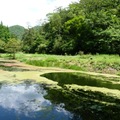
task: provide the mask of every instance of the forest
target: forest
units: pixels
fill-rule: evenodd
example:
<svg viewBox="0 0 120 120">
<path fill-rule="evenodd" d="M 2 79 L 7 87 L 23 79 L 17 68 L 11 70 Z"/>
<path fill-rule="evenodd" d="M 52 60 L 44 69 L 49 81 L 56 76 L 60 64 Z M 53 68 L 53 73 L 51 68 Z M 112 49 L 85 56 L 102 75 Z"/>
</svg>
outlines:
<svg viewBox="0 0 120 120">
<path fill-rule="evenodd" d="M 71 3 L 67 8 L 58 7 L 53 13 L 49 13 L 45 16 L 47 16 L 47 20 L 42 23 L 41 25 L 33 27 L 29 27 L 26 29 L 23 27 L 18 25 L 11 27 L 9 27 L 5 26 L 1 21 L 0 28 L 0 53 L 11 52 L 9 53 L 14 53 L 18 51 L 21 51 L 27 53 L 40 53 L 51 54 L 64 55 L 89 54 L 87 53 L 96 54 L 119 54 L 120 56 L 120 1 L 118 0 L 81 0 L 78 2 Z"/>
</svg>

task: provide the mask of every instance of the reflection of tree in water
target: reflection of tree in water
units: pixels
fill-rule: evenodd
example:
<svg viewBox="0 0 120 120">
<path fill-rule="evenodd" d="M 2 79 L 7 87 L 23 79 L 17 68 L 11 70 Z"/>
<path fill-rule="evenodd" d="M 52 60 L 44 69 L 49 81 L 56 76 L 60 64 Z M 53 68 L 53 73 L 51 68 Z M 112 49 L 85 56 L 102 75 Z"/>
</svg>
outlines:
<svg viewBox="0 0 120 120">
<path fill-rule="evenodd" d="M 80 115 L 82 116 L 83 120 L 118 120 L 120 117 L 120 99 L 116 99 L 112 97 L 108 96 L 105 95 L 105 94 L 98 92 L 86 91 L 79 89 L 77 91 L 73 90 L 70 92 L 66 87 L 63 91 L 63 89 L 52 89 L 48 90 L 48 95 L 47 93 L 46 98 L 51 100 L 52 102 L 57 104 L 61 103 L 61 102 L 65 104 L 65 109 L 74 113 L 75 120 L 80 119 Z"/>
<path fill-rule="evenodd" d="M 88 85 L 86 86 L 100 87 L 104 87 L 110 89 L 116 89 L 120 90 L 120 84 L 117 83 L 117 82 L 113 84 L 113 83 L 111 82 L 115 80 L 104 80 L 101 78 L 98 79 L 97 75 L 96 77 L 90 75 L 77 73 L 48 73 L 41 75 L 43 76 L 54 81 L 58 82 L 58 85 L 63 87 L 65 84 L 75 84 L 83 86 L 84 86 Z"/>
<path fill-rule="evenodd" d="M 21 68 L 18 66 L 12 66 L 0 65 L 0 69 L 7 71 L 29 71 L 31 70 Z"/>
<path fill-rule="evenodd" d="M 0 64 L 3 63 L 1 64 L 6 63 L 16 63 L 14 61 L 10 61 L 4 60 L 0 60 Z"/>
<path fill-rule="evenodd" d="M 17 62 L 13 61 L 9 61 L 5 60 L 4 61 L 0 60 L 0 69 L 7 71 L 30 71 L 30 70 L 22 68 L 18 65 L 14 64 Z"/>
<path fill-rule="evenodd" d="M 1 88 L 3 84 L 3 83 L 0 82 L 0 90 Z"/>
</svg>

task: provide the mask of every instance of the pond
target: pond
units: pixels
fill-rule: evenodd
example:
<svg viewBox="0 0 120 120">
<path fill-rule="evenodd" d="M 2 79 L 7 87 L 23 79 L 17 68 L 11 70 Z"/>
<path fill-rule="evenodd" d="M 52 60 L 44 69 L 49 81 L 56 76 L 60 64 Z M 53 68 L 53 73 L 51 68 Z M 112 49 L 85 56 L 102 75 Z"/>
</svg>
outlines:
<svg viewBox="0 0 120 120">
<path fill-rule="evenodd" d="M 102 79 L 97 79 L 88 75 L 84 75 L 86 76 L 76 73 L 48 73 L 43 75 L 41 75 L 47 78 L 58 82 L 58 85 L 62 86 L 62 89 L 52 89 L 47 92 L 49 93 L 47 98 L 51 100 L 54 103 L 59 103 L 62 101 L 65 105 L 65 109 L 66 109 L 74 113 L 74 115 L 79 115 L 81 116 L 83 120 L 119 120 L 120 116 L 120 98 L 117 98 L 111 95 L 106 95 L 104 92 L 98 91 L 85 90 L 81 88 L 73 89 L 70 90 L 69 88 L 64 85 L 70 85 L 74 84 L 79 85 L 84 87 L 84 86 L 100 88 L 104 88 L 110 91 L 118 91 L 116 92 L 120 93 L 120 83 L 118 84 L 112 83 L 112 80 L 110 81 Z M 113 81 L 115 81 L 114 78 Z"/>
<path fill-rule="evenodd" d="M 97 77 L 95 78 L 94 76 L 94 78 L 89 75 L 83 75 L 79 73 L 50 73 L 42 75 L 43 76 L 54 81 L 57 81 L 58 83 L 58 85 L 63 86 L 67 84 L 75 84 L 83 86 L 89 86 L 98 87 L 102 87 L 112 89 L 116 89 L 120 90 L 120 84 L 116 83 L 117 84 L 113 84 L 112 81 L 111 81 L 96 79 Z"/>
<path fill-rule="evenodd" d="M 73 120 L 74 118 L 74 117 L 73 113 L 69 112 L 70 111 L 65 110 L 64 105 L 61 100 L 61 103 L 57 104 L 52 103 L 52 102 L 44 97 L 45 96 L 48 94 L 46 90 L 44 90 L 43 86 L 39 84 L 33 84 L 23 83 L 21 84 L 15 85 L 5 84 L 1 84 L 0 89 L 0 120 Z"/>
</svg>

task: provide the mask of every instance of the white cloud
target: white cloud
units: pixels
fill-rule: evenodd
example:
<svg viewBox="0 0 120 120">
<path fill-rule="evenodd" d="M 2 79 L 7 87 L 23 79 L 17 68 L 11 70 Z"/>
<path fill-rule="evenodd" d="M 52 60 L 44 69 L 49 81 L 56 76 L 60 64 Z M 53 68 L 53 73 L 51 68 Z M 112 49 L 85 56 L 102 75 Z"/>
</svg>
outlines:
<svg viewBox="0 0 120 120">
<path fill-rule="evenodd" d="M 40 19 L 44 19 L 47 13 L 51 12 L 55 9 L 60 6 L 67 7 L 69 3 L 74 2 L 79 0 L 1 0 L 0 7 L 0 21 L 3 21 L 3 25 L 4 24 L 9 26 L 17 24 L 24 26 L 27 26 L 28 23 L 32 25 L 30 26 L 34 26 L 38 24 L 40 20 Z"/>
</svg>

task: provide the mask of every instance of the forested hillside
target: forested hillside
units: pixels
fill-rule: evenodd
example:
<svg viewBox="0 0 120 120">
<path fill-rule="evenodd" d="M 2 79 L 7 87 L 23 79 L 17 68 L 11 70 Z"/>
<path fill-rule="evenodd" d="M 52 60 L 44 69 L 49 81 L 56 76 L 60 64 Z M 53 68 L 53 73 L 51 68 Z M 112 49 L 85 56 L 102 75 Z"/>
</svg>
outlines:
<svg viewBox="0 0 120 120">
<path fill-rule="evenodd" d="M 73 54 L 71 55 L 78 54 L 85 54 L 90 53 L 94 54 L 98 53 L 103 54 L 119 54 L 120 56 L 120 1 L 118 0 L 81 0 L 78 2 L 70 4 L 68 8 L 63 8 L 59 7 L 52 13 L 47 14 L 47 17 L 48 21 L 43 23 L 40 27 L 31 28 L 27 28 L 24 32 L 23 27 L 15 26 L 8 29 L 14 34 L 13 36 L 11 36 L 9 32 L 7 27 L 4 27 L 6 30 L 5 34 L 0 34 L 0 38 L 7 41 L 7 39 L 10 37 L 15 37 L 16 34 L 20 40 L 21 38 L 22 44 L 23 42 L 22 50 L 27 53 L 37 53 L 58 54 Z M 19 29 L 15 29 L 19 27 Z M 2 32 L 4 31 L 3 29 Z"/>
<path fill-rule="evenodd" d="M 25 31 L 25 28 L 21 26 L 17 25 L 16 25 L 9 27 L 10 34 L 15 37 L 21 40 L 23 35 Z"/>
</svg>

